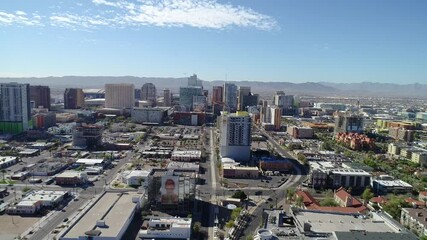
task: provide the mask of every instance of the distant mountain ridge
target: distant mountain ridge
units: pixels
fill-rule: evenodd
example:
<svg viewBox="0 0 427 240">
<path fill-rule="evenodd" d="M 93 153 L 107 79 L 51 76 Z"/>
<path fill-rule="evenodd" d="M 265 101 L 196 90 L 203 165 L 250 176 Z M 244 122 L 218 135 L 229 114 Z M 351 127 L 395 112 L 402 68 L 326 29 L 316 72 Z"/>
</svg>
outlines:
<svg viewBox="0 0 427 240">
<path fill-rule="evenodd" d="M 252 92 L 258 93 L 262 96 L 271 96 L 273 92 L 281 90 L 288 94 L 330 96 L 357 96 L 410 97 L 427 98 L 427 84 L 403 84 L 381 83 L 366 82 L 356 83 L 307 82 L 303 83 L 279 82 L 240 81 L 227 81 L 235 84 L 239 86 L 248 86 L 252 88 Z M 145 77 L 123 76 L 114 77 L 108 76 L 66 76 L 62 77 L 24 78 L 0 78 L 0 82 L 13 82 L 28 83 L 32 85 L 47 85 L 59 92 L 68 87 L 93 88 L 103 88 L 105 83 L 132 83 L 139 88 L 145 83 L 150 82 L 155 83 L 158 93 L 165 88 L 169 88 L 173 93 L 179 93 L 179 87 L 187 85 L 187 78 L 155 77 Z M 226 81 L 220 80 L 213 81 L 203 81 L 203 86 L 210 91 L 214 85 L 221 85 Z"/>
<path fill-rule="evenodd" d="M 322 82 L 318 82 L 320 84 L 334 88 L 344 93 L 366 96 L 373 96 L 377 95 L 382 96 L 388 96 L 412 97 L 427 98 L 427 84 L 414 83 L 412 84 L 402 84 L 384 83 L 372 82 L 350 83 L 340 83 Z"/>
</svg>

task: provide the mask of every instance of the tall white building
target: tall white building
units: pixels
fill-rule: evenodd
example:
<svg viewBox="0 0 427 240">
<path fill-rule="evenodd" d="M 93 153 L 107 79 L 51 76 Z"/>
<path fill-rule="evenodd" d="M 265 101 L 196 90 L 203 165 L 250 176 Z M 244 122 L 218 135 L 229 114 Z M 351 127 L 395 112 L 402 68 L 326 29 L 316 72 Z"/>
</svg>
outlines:
<svg viewBox="0 0 427 240">
<path fill-rule="evenodd" d="M 251 156 L 251 119 L 248 112 L 239 111 L 235 113 L 222 112 L 220 126 L 220 153 L 222 157 L 226 157 L 231 158 L 237 161 L 249 161 Z"/>
<path fill-rule="evenodd" d="M 32 127 L 31 118 L 29 84 L 9 83 L 0 83 L 0 131 L 7 133 L 20 133 L 29 129 Z"/>
<path fill-rule="evenodd" d="M 153 103 L 157 102 L 156 101 L 156 88 L 154 84 L 152 83 L 144 83 L 141 90 L 141 100 L 145 100 L 150 101 Z"/>
<path fill-rule="evenodd" d="M 123 84 L 105 84 L 105 107 L 108 108 L 114 108 L 118 109 L 127 108 L 133 108 L 135 104 L 134 95 L 134 86 L 135 85 L 131 84 L 121 83 Z"/>
</svg>

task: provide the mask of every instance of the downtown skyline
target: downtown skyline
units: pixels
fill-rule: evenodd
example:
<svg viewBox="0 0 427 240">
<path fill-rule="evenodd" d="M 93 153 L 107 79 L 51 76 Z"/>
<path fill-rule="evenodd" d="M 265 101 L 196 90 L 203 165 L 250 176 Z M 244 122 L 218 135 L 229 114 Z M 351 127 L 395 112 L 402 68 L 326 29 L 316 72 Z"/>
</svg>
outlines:
<svg viewBox="0 0 427 240">
<path fill-rule="evenodd" d="M 306 82 L 336 82 L 347 83 L 354 82 L 427 83 L 427 45 L 427 31 L 424 26 L 427 18 L 423 12 L 427 4 L 422 1 L 311 1 L 271 1 L 267 4 L 259 1 L 207 1 L 185 0 L 153 1 L 110 1 L 102 0 L 62 2 L 47 0 L 30 3 L 20 0 L 0 2 L 0 50 L 4 56 L 0 63 L 0 77 L 92 76 L 185 77 L 196 71 L 205 80 Z"/>
</svg>

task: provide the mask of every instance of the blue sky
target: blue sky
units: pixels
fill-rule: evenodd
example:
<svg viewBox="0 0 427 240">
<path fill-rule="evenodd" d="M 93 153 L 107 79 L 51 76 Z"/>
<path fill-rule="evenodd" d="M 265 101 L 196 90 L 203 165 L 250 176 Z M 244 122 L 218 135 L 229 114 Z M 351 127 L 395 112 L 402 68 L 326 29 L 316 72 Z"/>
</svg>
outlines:
<svg viewBox="0 0 427 240">
<path fill-rule="evenodd" d="M 328 81 L 333 82 L 360 82 L 364 81 L 402 83 L 427 83 L 427 0 L 289 0 L 230 1 L 204 0 L 146 0 L 142 1 L 122 0 L 117 1 L 109 0 L 40 0 L 36 1 L 20 0 L 1 0 L 0 5 L 0 76 L 55 76 L 74 75 L 97 76 L 103 75 L 120 76 L 127 75 L 153 77 L 184 77 L 196 72 L 202 80 L 222 80 L 227 76 L 228 80 L 306 82 Z"/>
</svg>

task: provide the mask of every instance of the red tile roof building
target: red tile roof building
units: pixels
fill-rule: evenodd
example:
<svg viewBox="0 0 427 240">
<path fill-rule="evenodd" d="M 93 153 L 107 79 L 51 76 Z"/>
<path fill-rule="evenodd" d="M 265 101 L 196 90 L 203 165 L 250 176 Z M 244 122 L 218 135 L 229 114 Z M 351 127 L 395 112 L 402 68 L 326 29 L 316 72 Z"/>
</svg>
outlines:
<svg viewBox="0 0 427 240">
<path fill-rule="evenodd" d="M 342 132 L 336 134 L 335 138 L 337 142 L 341 142 L 343 143 L 350 148 L 354 150 L 358 150 L 363 149 L 367 150 L 376 148 L 375 147 L 375 140 L 363 134 L 349 132 L 349 133 Z"/>
<path fill-rule="evenodd" d="M 303 208 L 311 210 L 315 210 L 327 212 L 351 213 L 365 213 L 368 209 L 358 200 L 345 191 L 343 188 L 336 191 L 334 195 L 335 201 L 341 205 L 336 207 L 334 206 L 321 206 L 317 200 L 307 191 L 297 191 L 296 194 L 297 196 L 302 198 L 304 206 Z"/>
</svg>

